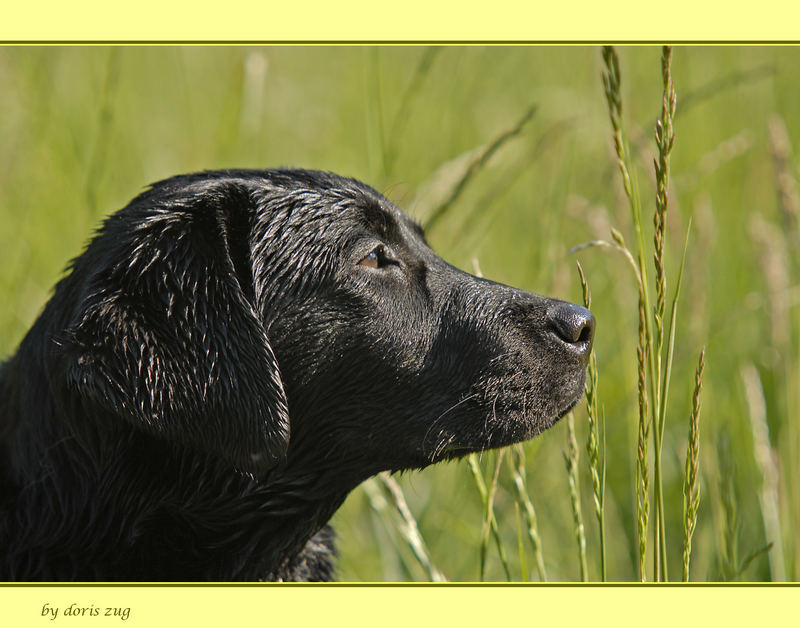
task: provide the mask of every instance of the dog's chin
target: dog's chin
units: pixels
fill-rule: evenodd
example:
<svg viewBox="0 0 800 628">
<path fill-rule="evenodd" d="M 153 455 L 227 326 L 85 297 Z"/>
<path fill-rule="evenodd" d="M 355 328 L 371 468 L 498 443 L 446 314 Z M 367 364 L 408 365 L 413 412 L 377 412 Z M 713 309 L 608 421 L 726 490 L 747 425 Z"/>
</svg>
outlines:
<svg viewBox="0 0 800 628">
<path fill-rule="evenodd" d="M 473 430 L 464 429 L 464 423 L 458 431 L 459 436 L 452 437 L 452 441 L 434 448 L 428 464 L 461 458 L 469 454 L 492 450 L 527 441 L 541 434 L 556 424 L 580 402 L 584 394 L 584 376 L 574 383 L 573 392 L 557 406 L 547 408 L 538 412 L 527 411 L 516 403 L 496 404 L 490 409 L 488 418 L 485 411 L 468 422 L 475 426 Z"/>
</svg>

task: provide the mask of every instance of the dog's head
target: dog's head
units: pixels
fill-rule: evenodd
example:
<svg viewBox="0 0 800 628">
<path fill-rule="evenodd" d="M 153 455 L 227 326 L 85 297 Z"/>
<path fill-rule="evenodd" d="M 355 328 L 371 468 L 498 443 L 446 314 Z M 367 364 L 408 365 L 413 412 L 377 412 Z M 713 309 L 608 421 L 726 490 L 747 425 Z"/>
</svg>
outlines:
<svg viewBox="0 0 800 628">
<path fill-rule="evenodd" d="M 73 266 L 83 294 L 61 342 L 67 379 L 80 398 L 155 434 L 226 459 L 242 471 L 258 475 L 279 464 L 353 469 L 354 474 L 423 466 L 442 459 L 525 440 L 549 427 L 580 400 L 595 321 L 587 309 L 474 277 L 447 264 L 428 247 L 421 230 L 387 199 L 363 184 L 326 173 L 287 170 L 210 172 L 174 178 L 153 186 L 112 217 Z"/>
</svg>

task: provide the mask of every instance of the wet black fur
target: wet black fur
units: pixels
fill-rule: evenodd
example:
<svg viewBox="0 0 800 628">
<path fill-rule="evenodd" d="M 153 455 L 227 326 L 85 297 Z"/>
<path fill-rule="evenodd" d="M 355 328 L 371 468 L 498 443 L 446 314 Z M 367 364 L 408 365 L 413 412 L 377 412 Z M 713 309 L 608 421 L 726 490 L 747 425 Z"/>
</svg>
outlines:
<svg viewBox="0 0 800 628">
<path fill-rule="evenodd" d="M 419 228 L 376 191 L 358 182 L 318 171 L 211 171 L 158 182 L 105 222 L 84 253 L 74 260 L 42 313 L 0 373 L 0 580 L 331 580 L 333 544 L 327 521 L 353 488 L 378 471 L 426 467 L 433 462 L 526 439 L 549 427 L 581 398 L 591 329 L 571 345 L 554 333 L 553 312 L 562 303 L 471 276 L 446 264 L 429 249 Z M 358 263 L 377 247 L 380 268 Z"/>
</svg>

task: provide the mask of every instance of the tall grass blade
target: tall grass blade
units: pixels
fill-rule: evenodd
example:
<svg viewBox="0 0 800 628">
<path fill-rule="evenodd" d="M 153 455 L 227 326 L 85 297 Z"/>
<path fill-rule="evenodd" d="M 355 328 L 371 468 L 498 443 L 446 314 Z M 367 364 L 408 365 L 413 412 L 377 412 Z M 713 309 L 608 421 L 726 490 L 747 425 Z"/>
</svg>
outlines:
<svg viewBox="0 0 800 628">
<path fill-rule="evenodd" d="M 656 518 L 655 523 L 655 574 L 657 580 L 664 581 L 668 580 L 667 554 L 661 457 L 667 392 L 662 382 L 667 382 L 669 377 L 669 366 L 663 370 L 662 355 L 664 340 L 664 323 L 666 288 L 666 274 L 664 266 L 664 252 L 666 216 L 669 200 L 669 160 L 674 141 L 673 117 L 675 113 L 676 95 L 671 75 L 672 48 L 665 45 L 662 50 L 662 65 L 663 93 L 661 118 L 656 122 L 655 136 L 659 157 L 655 160 L 656 190 L 656 209 L 654 215 L 654 254 L 656 293 L 656 301 L 653 314 L 654 326 L 653 347 L 655 362 L 654 381 L 655 385 L 654 408 L 658 413 L 655 421 L 654 438 L 654 469 Z"/>
<path fill-rule="evenodd" d="M 521 580 L 528 583 L 529 579 L 527 561 L 527 556 L 524 547 L 522 524 L 519 502 L 515 502 L 515 518 L 517 529 L 517 535 L 518 553 L 520 564 Z"/>
<path fill-rule="evenodd" d="M 525 452 L 522 444 L 517 444 L 512 447 L 512 476 L 517 493 L 516 498 L 517 504 L 521 506 L 525 516 L 527 531 L 527 535 L 532 547 L 540 581 L 548 581 L 544 563 L 541 539 L 539 533 L 536 512 L 528 491 L 525 467 Z"/>
<path fill-rule="evenodd" d="M 639 318 L 637 356 L 638 426 L 636 478 L 637 506 L 637 522 L 639 569 L 639 578 L 642 583 L 647 580 L 646 564 L 647 536 L 650 511 L 649 488 L 648 443 L 649 443 L 651 422 L 648 416 L 648 406 L 646 365 L 648 361 L 649 346 L 645 336 L 645 305 L 641 289 L 639 293 L 638 308 Z"/>
<path fill-rule="evenodd" d="M 683 563 L 683 581 L 688 583 L 689 579 L 692 538 L 695 530 L 700 497 L 698 480 L 700 439 L 699 430 L 700 397 L 704 364 L 705 346 L 701 351 L 696 372 L 693 400 L 689 423 L 689 433 L 685 466 L 684 491 L 684 540 Z"/>
<path fill-rule="evenodd" d="M 486 558 L 488 551 L 488 533 L 490 529 L 495 541 L 500 558 L 506 574 L 507 580 L 511 581 L 511 575 L 496 520 L 494 516 L 493 507 L 500 467 L 506 450 L 501 450 L 497 460 L 495 472 L 491 489 L 487 491 L 483 477 L 476 454 L 471 454 L 468 458 L 468 463 L 481 496 L 485 510 L 487 514 L 482 533 L 480 551 L 480 580 L 484 580 Z M 473 258 L 472 261 L 475 275 L 482 278 L 483 274 L 477 258 Z"/>
<path fill-rule="evenodd" d="M 467 458 L 468 465 L 481 497 L 484 509 L 487 514 L 482 530 L 480 549 L 480 568 L 479 575 L 482 582 L 485 578 L 486 560 L 488 556 L 488 547 L 490 533 L 494 540 L 508 579 L 511 577 L 505 552 L 499 532 L 492 505 L 494 497 L 487 488 L 476 454 L 470 454 Z M 496 482 L 494 485 L 496 490 Z"/>
<path fill-rule="evenodd" d="M 717 564 L 718 578 L 724 581 L 734 581 L 738 576 L 740 571 L 739 550 L 739 538 L 741 523 L 739 515 L 734 466 L 734 455 L 731 450 L 730 434 L 726 431 L 718 433 L 716 445 L 716 465 L 718 469 L 717 494 L 721 508 L 720 521 L 720 532 L 716 535 L 719 545 L 717 553 Z"/>
<path fill-rule="evenodd" d="M 684 240 L 681 260 L 677 277 L 675 290 L 671 305 L 670 320 L 668 328 L 668 336 L 667 351 L 665 359 L 665 367 L 663 375 L 661 406 L 659 410 L 660 424 L 660 433 L 663 434 L 667 403 L 667 399 L 670 383 L 674 352 L 674 346 L 676 327 L 678 304 L 689 238 L 691 230 L 692 222 L 691 217 L 688 222 L 686 234 Z"/>
<path fill-rule="evenodd" d="M 404 539 L 400 539 L 399 527 L 396 514 L 386 497 L 385 492 L 377 476 L 362 483 L 361 488 L 366 496 L 373 515 L 371 521 L 376 539 L 377 550 L 382 562 L 396 562 L 396 566 L 401 570 L 405 578 L 409 580 L 414 580 L 415 576 L 409 564 L 404 549 L 409 546 Z M 384 543 L 379 540 L 379 524 L 384 528 L 389 544 Z"/>
<path fill-rule="evenodd" d="M 511 581 L 512 577 L 505 550 L 500 537 L 494 513 L 494 504 L 497 490 L 500 471 L 507 449 L 503 448 L 498 453 L 495 468 L 487 499 L 486 508 L 486 523 L 491 526 L 499 557 L 504 570 L 507 581 Z"/>
<path fill-rule="evenodd" d="M 506 143 L 520 134 L 537 111 L 538 105 L 533 104 L 528 109 L 515 126 L 499 135 L 470 165 L 453 190 L 449 198 L 435 209 L 431 213 L 424 221 L 423 225 L 426 230 L 432 229 L 454 204 L 472 179 L 486 164 L 497 151 Z"/>
<path fill-rule="evenodd" d="M 677 112 L 683 115 L 689 110 L 712 98 L 719 98 L 721 93 L 753 82 L 770 78 L 777 73 L 777 68 L 771 64 L 764 64 L 747 70 L 734 73 L 714 79 L 700 87 L 682 96 L 681 102 Z"/>
<path fill-rule="evenodd" d="M 637 349 L 638 379 L 638 408 L 639 412 L 636 475 L 637 512 L 638 568 L 640 581 L 646 581 L 646 563 L 647 533 L 650 507 L 649 493 L 648 445 L 651 423 L 648 418 L 648 408 L 646 366 L 649 347 L 646 337 L 644 294 L 641 274 L 638 266 L 619 231 L 611 228 L 613 243 L 599 240 L 592 241 L 573 248 L 569 254 L 588 247 L 611 248 L 621 252 L 633 270 L 638 284 L 639 342 Z M 605 490 L 606 464 L 605 433 L 603 427 L 602 466 L 600 479 L 603 495 Z M 604 521 L 600 524 L 601 532 L 601 567 L 603 578 L 606 579 L 605 562 L 605 532 Z M 591 373 L 597 373 L 595 356 L 590 366 L 589 382 L 593 379 Z M 590 304 L 590 295 L 584 297 L 584 302 Z M 584 283 L 582 268 L 577 264 Z M 604 498 L 601 510 L 604 514 Z"/>
<path fill-rule="evenodd" d="M 415 557 L 433 582 L 446 582 L 447 578 L 435 567 L 432 561 L 426 544 L 419 530 L 416 520 L 411 511 L 399 484 L 387 471 L 378 475 L 380 482 L 388 492 L 392 504 L 400 517 L 399 531 L 412 551 Z"/>
<path fill-rule="evenodd" d="M 581 508 L 578 469 L 579 453 L 574 424 L 574 416 L 571 411 L 566 417 L 568 442 L 568 448 L 565 458 L 567 470 L 575 538 L 577 543 L 580 568 L 580 577 L 583 582 L 588 581 L 588 571 L 587 564 L 585 530 Z"/>
<path fill-rule="evenodd" d="M 742 561 L 736 574 L 736 577 L 740 577 L 747 569 L 754 560 L 765 553 L 769 553 L 774 544 L 771 542 L 764 546 L 754 551 L 746 556 Z"/>
<path fill-rule="evenodd" d="M 472 474 L 473 479 L 480 495 L 482 503 L 485 509 L 487 505 L 488 493 L 483 475 L 478 460 L 477 454 L 470 454 L 467 458 L 468 466 Z M 488 553 L 488 549 L 490 522 L 485 521 L 482 528 L 481 535 L 481 540 L 479 548 L 479 581 L 484 582 L 486 560 Z"/>
<path fill-rule="evenodd" d="M 638 248 L 635 261 L 625 245 L 621 235 L 617 230 L 612 230 L 613 237 L 635 270 L 638 285 L 639 341 L 637 348 L 637 359 L 639 379 L 639 408 L 636 485 L 637 497 L 637 520 L 639 567 L 640 580 L 645 581 L 647 577 L 645 564 L 647 544 L 647 530 L 649 518 L 649 476 L 647 452 L 651 424 L 655 423 L 657 403 L 649 404 L 648 399 L 656 399 L 655 366 L 647 268 L 645 257 L 645 242 L 643 233 L 640 200 L 637 182 L 630 158 L 623 123 L 621 89 L 621 77 L 618 57 L 613 47 L 608 46 L 603 48 L 602 54 L 605 68 L 602 78 L 612 129 L 617 162 L 622 177 L 624 190 L 630 207 Z M 656 580 L 660 573 L 660 560 L 658 550 L 654 556 Z M 658 457 L 655 464 L 658 473 L 660 462 Z M 647 418 L 648 406 L 651 410 L 651 418 Z"/>
<path fill-rule="evenodd" d="M 605 479 L 605 452 L 601 450 L 602 446 L 599 431 L 598 392 L 598 374 L 596 354 L 593 350 L 587 372 L 587 379 L 585 387 L 586 403 L 589 426 L 587 444 L 587 452 L 591 474 L 595 513 L 598 523 L 600 548 L 601 581 L 606 582 L 606 557 L 604 501 Z M 584 305 L 591 309 L 591 293 L 581 265 L 577 261 L 577 267 L 582 288 Z"/>
</svg>

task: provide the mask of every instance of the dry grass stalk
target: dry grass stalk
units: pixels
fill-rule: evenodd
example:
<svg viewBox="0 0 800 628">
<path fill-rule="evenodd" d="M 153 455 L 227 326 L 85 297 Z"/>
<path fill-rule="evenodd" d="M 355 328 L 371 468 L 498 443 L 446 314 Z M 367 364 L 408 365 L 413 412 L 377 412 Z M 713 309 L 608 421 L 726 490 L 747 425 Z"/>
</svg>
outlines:
<svg viewBox="0 0 800 628">
<path fill-rule="evenodd" d="M 785 231 L 791 244 L 795 248 L 800 247 L 800 194 L 798 194 L 797 178 L 794 169 L 791 143 L 785 123 L 781 117 L 776 114 L 768 118 L 768 134 L 776 176 Z"/>
<path fill-rule="evenodd" d="M 766 406 L 762 384 L 758 372 L 753 364 L 749 363 L 741 367 L 741 376 L 744 386 L 752 432 L 755 458 L 762 475 L 762 481 L 759 498 L 767 541 L 773 544 L 769 554 L 771 581 L 782 581 L 786 579 L 784 564 L 784 556 L 780 520 L 779 491 L 779 472 L 776 461 L 778 457 L 770 443 L 769 429 L 767 421 Z"/>
<path fill-rule="evenodd" d="M 758 254 L 758 263 L 764 277 L 770 321 L 770 341 L 773 347 L 781 351 L 785 350 L 791 338 L 791 324 L 789 296 L 789 288 L 791 284 L 790 257 L 783 234 L 777 227 L 766 220 L 759 214 L 755 213 L 750 216 L 748 227 L 749 235 L 757 246 Z"/>
<path fill-rule="evenodd" d="M 385 472 L 377 476 L 390 495 L 391 501 L 402 521 L 398 527 L 401 534 L 408 544 L 417 560 L 433 582 L 446 582 L 447 578 L 434 566 L 427 547 L 418 527 L 417 523 L 408 505 L 401 487 L 389 473 Z"/>
</svg>

